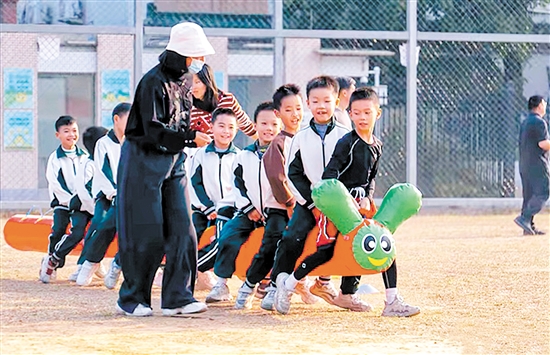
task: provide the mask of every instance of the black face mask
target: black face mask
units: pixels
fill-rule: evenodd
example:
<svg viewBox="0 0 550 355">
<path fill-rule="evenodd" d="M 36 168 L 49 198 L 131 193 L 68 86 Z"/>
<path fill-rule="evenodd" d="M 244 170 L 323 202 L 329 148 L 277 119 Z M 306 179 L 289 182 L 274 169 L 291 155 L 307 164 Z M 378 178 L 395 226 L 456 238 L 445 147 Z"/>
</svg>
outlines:
<svg viewBox="0 0 550 355">
<path fill-rule="evenodd" d="M 163 70 L 172 76 L 176 78 L 181 78 L 184 74 L 188 72 L 188 68 L 186 62 L 187 57 L 180 55 L 177 53 L 169 50 L 165 50 L 159 57 L 159 61 L 163 67 Z"/>
</svg>

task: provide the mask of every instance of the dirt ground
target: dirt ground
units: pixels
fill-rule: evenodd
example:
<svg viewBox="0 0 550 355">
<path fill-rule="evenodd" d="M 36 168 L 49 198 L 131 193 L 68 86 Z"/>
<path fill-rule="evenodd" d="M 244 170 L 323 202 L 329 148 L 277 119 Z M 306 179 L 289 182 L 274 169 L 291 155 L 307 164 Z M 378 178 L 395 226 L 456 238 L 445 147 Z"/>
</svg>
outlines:
<svg viewBox="0 0 550 355">
<path fill-rule="evenodd" d="M 550 354 L 549 235 L 524 237 L 513 223 L 514 213 L 486 214 L 473 213 L 469 215 L 421 213 L 407 221 L 395 234 L 398 257 L 398 288 L 407 302 L 421 307 L 422 313 L 412 318 L 398 319 L 380 317 L 384 302 L 383 284 L 380 275 L 363 276 L 362 283 L 369 283 L 382 293 L 361 296 L 375 307 L 371 313 L 351 313 L 326 304 L 305 305 L 295 295 L 290 315 L 283 316 L 261 310 L 257 299 L 251 311 L 236 311 L 229 303 L 210 306 L 207 312 L 193 317 L 169 318 L 160 316 L 160 289 L 153 287 L 154 317 L 134 319 L 116 315 L 114 309 L 117 296 L 116 290 L 107 290 L 98 279 L 90 287 L 80 288 L 65 279 L 73 271 L 76 257 L 70 257 L 65 268 L 58 271 L 58 281 L 47 285 L 37 281 L 41 253 L 14 251 L 1 239 L 1 354 Z M 538 217 L 539 228 L 550 232 L 549 212 Z M 240 282 L 234 278 L 229 285 L 234 296 Z M 204 301 L 207 291 L 197 292 L 197 298 Z"/>
</svg>

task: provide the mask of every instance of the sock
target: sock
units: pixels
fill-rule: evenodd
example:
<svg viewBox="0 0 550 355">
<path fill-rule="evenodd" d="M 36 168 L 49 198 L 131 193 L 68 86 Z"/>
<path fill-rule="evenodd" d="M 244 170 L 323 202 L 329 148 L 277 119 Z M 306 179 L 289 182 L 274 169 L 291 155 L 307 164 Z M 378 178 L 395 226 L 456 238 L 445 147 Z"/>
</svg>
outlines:
<svg viewBox="0 0 550 355">
<path fill-rule="evenodd" d="M 285 280 L 284 285 L 285 288 L 290 291 L 295 289 L 296 285 L 298 282 L 298 281 L 295 277 L 293 272 L 289 277 Z"/>
<path fill-rule="evenodd" d="M 227 280 L 229 279 L 218 277 L 218 282 L 217 280 L 216 286 L 223 286 L 227 284 Z"/>
<path fill-rule="evenodd" d="M 398 293 L 397 288 L 389 288 L 385 290 L 386 294 L 386 302 L 389 304 L 393 303 L 393 302 L 397 296 Z"/>
<path fill-rule="evenodd" d="M 329 276 L 319 276 L 318 279 L 319 280 L 321 284 L 325 285 L 330 283 L 331 279 L 331 277 Z"/>
</svg>

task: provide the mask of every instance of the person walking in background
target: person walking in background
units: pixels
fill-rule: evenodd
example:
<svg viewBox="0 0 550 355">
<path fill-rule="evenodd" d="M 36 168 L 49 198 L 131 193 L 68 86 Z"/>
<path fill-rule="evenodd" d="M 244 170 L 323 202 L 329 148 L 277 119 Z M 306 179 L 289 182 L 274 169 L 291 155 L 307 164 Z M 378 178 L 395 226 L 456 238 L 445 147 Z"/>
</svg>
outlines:
<svg viewBox="0 0 550 355">
<path fill-rule="evenodd" d="M 356 83 L 354 79 L 350 77 L 336 77 L 339 86 L 339 90 L 338 97 L 339 101 L 334 113 L 335 120 L 343 125 L 351 131 L 352 129 L 352 122 L 348 113 L 348 108 L 350 101 L 351 94 L 355 91 L 356 87 Z"/>
<path fill-rule="evenodd" d="M 546 112 L 547 103 L 542 96 L 535 95 L 529 98 L 528 105 L 529 113 L 526 119 L 521 123 L 519 141 L 519 169 L 522 182 L 523 196 L 523 202 L 521 214 L 513 221 L 524 230 L 524 235 L 542 235 L 546 233 L 537 229 L 534 223 L 533 217 L 542 210 L 543 206 L 549 197 L 549 188 L 550 174 L 549 170 L 550 154 L 550 139 L 547 124 L 543 118 Z"/>
</svg>

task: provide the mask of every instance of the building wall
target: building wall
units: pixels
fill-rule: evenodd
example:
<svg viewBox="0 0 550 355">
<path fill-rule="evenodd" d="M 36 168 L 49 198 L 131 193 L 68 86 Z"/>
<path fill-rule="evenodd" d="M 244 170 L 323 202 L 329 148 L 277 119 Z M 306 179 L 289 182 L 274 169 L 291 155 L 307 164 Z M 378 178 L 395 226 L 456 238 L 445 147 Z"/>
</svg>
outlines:
<svg viewBox="0 0 550 355">
<path fill-rule="evenodd" d="M 154 2 L 159 12 L 172 12 L 183 13 L 187 12 L 196 13 L 212 13 L 221 14 L 225 13 L 232 14 L 268 14 L 269 8 L 269 0 L 263 0 L 246 1 L 238 0 L 203 0 L 199 1 L 193 0 L 182 0 L 178 1 L 170 0 L 155 0 Z"/>
</svg>

